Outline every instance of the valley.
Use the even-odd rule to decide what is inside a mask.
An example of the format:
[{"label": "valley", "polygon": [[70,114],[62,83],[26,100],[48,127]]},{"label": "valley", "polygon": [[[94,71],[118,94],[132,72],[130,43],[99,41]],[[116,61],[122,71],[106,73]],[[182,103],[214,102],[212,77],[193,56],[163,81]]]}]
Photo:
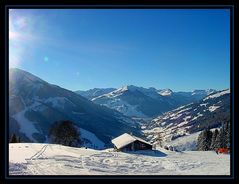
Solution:
[{"label": "valley", "polygon": [[[9,135],[14,133],[21,137],[22,142],[31,142],[48,143],[48,131],[52,123],[59,120],[69,120],[73,121],[81,133],[81,137],[85,146],[96,149],[103,149],[112,147],[111,140],[116,137],[124,133],[132,133],[145,139],[153,144],[157,142],[158,133],[162,136],[164,145],[168,144],[172,144],[180,150],[194,150],[198,134],[207,127],[211,129],[220,127],[223,122],[230,121],[230,90],[217,91],[212,89],[204,90],[197,90],[190,92],[174,92],[169,89],[158,90],[154,88],[144,88],[131,85],[118,88],[109,88],[103,89],[97,88],[86,91],[81,91],[73,92],[55,85],[50,84],[29,73],[19,69],[11,69],[10,74],[11,82],[9,87],[9,105],[9,122],[10,124]],[[182,149],[180,149],[177,143],[181,145]]]}]

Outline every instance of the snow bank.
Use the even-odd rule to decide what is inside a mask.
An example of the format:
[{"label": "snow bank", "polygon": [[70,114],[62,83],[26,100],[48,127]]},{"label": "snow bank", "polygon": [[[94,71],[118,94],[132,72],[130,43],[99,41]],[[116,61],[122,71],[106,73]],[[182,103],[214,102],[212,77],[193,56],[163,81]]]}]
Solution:
[{"label": "snow bank", "polygon": [[201,132],[196,132],[198,133],[195,133],[181,137],[169,142],[168,144],[172,145],[176,150],[181,151],[189,151],[196,150],[196,145],[198,136],[200,133]]},{"label": "snow bank", "polygon": [[82,139],[86,139],[90,141],[92,143],[85,144],[85,146],[90,147],[92,147],[96,149],[103,149],[105,145],[105,143],[99,139],[96,135],[91,132],[84,129],[80,128],[80,136]]},{"label": "snow bank", "polygon": [[20,127],[19,131],[25,134],[29,139],[35,141],[33,142],[38,142],[31,136],[35,133],[39,133],[40,132],[36,129],[34,124],[38,123],[37,122],[33,122],[29,120],[25,117],[25,114],[28,109],[26,107],[26,109],[12,116],[15,120],[19,123]]},{"label": "snow bank", "polygon": [[12,175],[230,175],[230,155],[218,155],[214,152],[210,151],[198,151],[176,152],[164,150],[155,151],[142,151],[129,153],[115,152],[111,149],[103,150],[102,151],[82,148],[76,148],[52,144],[18,143],[9,144],[9,174]]}]

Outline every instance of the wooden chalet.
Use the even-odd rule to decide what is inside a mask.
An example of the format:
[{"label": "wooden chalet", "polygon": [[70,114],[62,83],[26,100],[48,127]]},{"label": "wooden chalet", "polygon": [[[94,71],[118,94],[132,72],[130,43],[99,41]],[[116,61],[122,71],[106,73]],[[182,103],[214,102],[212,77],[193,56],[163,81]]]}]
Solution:
[{"label": "wooden chalet", "polygon": [[111,141],[114,145],[114,148],[120,151],[129,151],[146,150],[152,150],[152,144],[151,144],[140,138],[135,136],[125,133],[117,137]]}]

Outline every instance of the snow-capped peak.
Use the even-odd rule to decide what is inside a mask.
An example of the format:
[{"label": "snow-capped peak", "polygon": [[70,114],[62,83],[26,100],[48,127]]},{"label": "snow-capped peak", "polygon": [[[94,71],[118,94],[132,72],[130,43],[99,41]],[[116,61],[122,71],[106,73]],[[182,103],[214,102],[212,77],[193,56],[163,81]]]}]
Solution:
[{"label": "snow-capped peak", "polygon": [[207,95],[209,95],[216,92],[216,90],[212,89],[207,89],[206,91]]},{"label": "snow-capped peak", "polygon": [[130,88],[128,86],[124,86],[120,88],[116,91],[122,91],[120,92],[126,91]]},{"label": "snow-capped peak", "polygon": [[131,91],[136,90],[137,87],[131,85],[129,86],[124,86],[113,91],[109,93],[101,95],[92,99],[93,102],[95,100],[103,97],[114,98],[118,96],[123,94],[125,92],[129,90]]},{"label": "snow-capped peak", "polygon": [[168,96],[172,94],[174,92],[172,90],[168,89],[162,89],[164,90],[160,90],[158,93],[163,96]]},{"label": "snow-capped peak", "polygon": [[131,85],[128,85],[124,86],[113,91],[107,94],[111,95],[110,96],[114,95],[113,96],[115,95],[119,95],[123,93],[124,92],[129,91],[133,91],[131,92],[138,90],[138,87]]},{"label": "snow-capped peak", "polygon": [[126,86],[121,87],[123,88],[119,88],[123,91],[127,91],[127,90],[131,91],[135,91],[138,90],[139,87],[137,87],[133,85],[128,85]]},{"label": "snow-capped peak", "polygon": [[230,93],[230,89],[226,89],[226,90],[221,91],[217,93],[210,95],[203,99],[203,101],[213,98],[216,98],[226,94]]},{"label": "snow-capped peak", "polygon": [[129,86],[125,86],[121,87],[115,90],[108,94],[115,94],[122,93],[126,91],[130,90],[131,87]]},{"label": "snow-capped peak", "polygon": [[196,90],[192,91],[192,95],[209,95],[216,92],[216,90],[212,89],[208,89],[204,90]]}]

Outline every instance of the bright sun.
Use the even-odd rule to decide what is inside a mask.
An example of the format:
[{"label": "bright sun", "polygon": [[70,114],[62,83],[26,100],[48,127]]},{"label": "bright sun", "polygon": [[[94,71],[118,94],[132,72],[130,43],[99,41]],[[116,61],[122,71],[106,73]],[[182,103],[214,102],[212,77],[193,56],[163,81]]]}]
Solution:
[{"label": "bright sun", "polygon": [[27,16],[23,14],[21,14],[17,11],[13,9],[10,9],[9,12],[9,66],[12,67],[18,67],[24,59],[23,59],[25,54],[30,51],[27,51],[27,45],[32,44],[34,40],[33,31],[32,20],[31,16]]}]

